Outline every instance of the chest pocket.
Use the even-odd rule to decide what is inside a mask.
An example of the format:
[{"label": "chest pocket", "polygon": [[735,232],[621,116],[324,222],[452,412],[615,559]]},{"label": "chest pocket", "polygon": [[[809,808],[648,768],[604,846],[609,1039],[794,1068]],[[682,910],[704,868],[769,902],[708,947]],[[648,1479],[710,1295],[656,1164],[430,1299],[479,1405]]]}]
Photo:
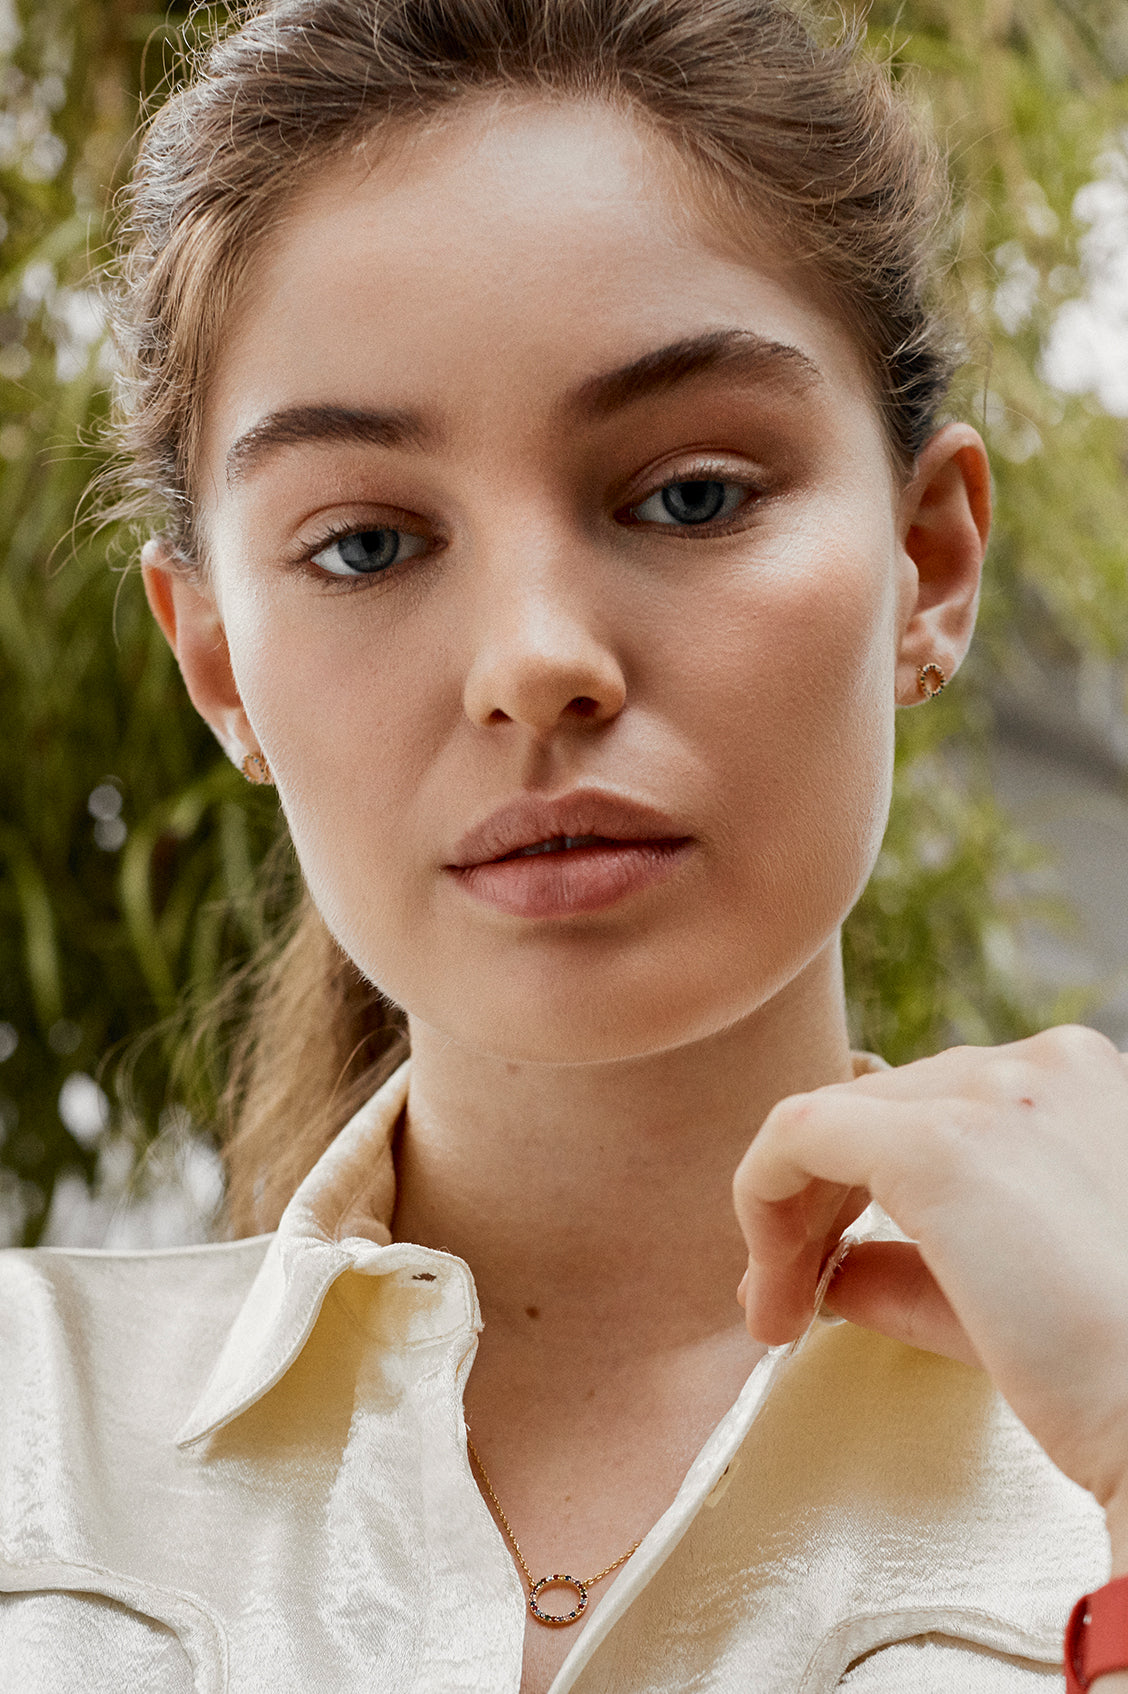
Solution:
[{"label": "chest pocket", "polygon": [[796,1694],[829,1694],[840,1689],[855,1694],[953,1694],[1064,1694],[1060,1636],[1056,1631],[1025,1627],[984,1609],[920,1607],[912,1610],[853,1616],[840,1622],[820,1643],[800,1681]]},{"label": "chest pocket", "polygon": [[0,1595],[0,1694],[123,1694],[124,1690],[145,1690],[145,1694],[196,1694],[191,1662],[173,1628],[108,1597],[90,1593],[51,1590]]},{"label": "chest pocket", "polygon": [[141,1694],[222,1694],[228,1686],[226,1637],[218,1621],[191,1596],[148,1586],[112,1572],[59,1562],[22,1566],[0,1562],[0,1694]]}]

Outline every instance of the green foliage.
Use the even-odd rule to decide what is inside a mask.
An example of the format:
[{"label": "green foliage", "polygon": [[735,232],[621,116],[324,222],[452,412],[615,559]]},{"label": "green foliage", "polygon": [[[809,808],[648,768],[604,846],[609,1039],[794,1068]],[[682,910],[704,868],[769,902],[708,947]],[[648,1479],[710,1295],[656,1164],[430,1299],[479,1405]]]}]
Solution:
[{"label": "green foliage", "polygon": [[[0,889],[0,1056],[0,1233],[5,1201],[25,1244],[37,1240],[57,1176],[73,1168],[94,1179],[97,1139],[67,1131],[58,1112],[59,1086],[217,982],[260,938],[251,886],[277,825],[270,797],[244,787],[192,713],[129,564],[131,540],[75,522],[89,476],[99,468],[108,376],[85,283],[105,235],[107,192],[127,163],[138,92],[175,70],[185,9],[156,15],[132,0],[0,0]],[[858,1040],[899,1062],[954,1040],[1002,1040],[1030,1030],[1051,1011],[1033,998],[1014,964],[1013,932],[1024,909],[1014,879],[1029,861],[965,751],[984,744],[990,677],[1019,662],[1025,644],[1050,638],[1074,652],[1115,652],[1128,598],[1128,500],[1123,473],[1126,428],[1086,399],[1059,396],[1037,374],[1053,314],[1081,285],[1073,201],[1124,123],[1128,37],[1120,0],[876,0],[869,14],[870,37],[931,107],[954,153],[957,209],[954,281],[978,328],[959,404],[986,431],[996,464],[997,530],[978,655],[942,701],[902,717],[897,798],[878,871],[848,926],[845,952]],[[139,1156],[157,1131],[167,1099],[171,1037],[148,1045],[134,1072],[132,1104],[115,1097],[108,1110]]]},{"label": "green foliage", "polygon": [[1051,1003],[1024,981],[1012,938],[1032,907],[1016,895],[1016,875],[1034,863],[973,764],[957,778],[950,750],[982,748],[990,731],[994,681],[1022,668],[1029,650],[1108,656],[1122,654],[1128,598],[1128,427],[1085,396],[1064,396],[1041,378],[1042,355],[1057,311],[1083,286],[1074,200],[1128,133],[1128,20],[1117,0],[1006,0],[986,7],[975,0],[876,0],[867,13],[871,47],[890,56],[950,150],[954,193],[951,292],[956,310],[970,323],[970,358],[959,380],[953,408],[982,428],[994,466],[995,521],[976,642],[957,686],[926,710],[900,715],[897,788],[882,860],[846,931],[847,974],[859,1040],[898,1063],[956,1040],[981,1042],[1019,1037],[1052,1018],[1082,1014],[1078,1000]]},{"label": "green foliage", "polygon": [[973,325],[972,355],[959,384],[960,410],[984,429],[995,469],[996,521],[976,648],[979,670],[1014,662],[1016,635],[1044,639],[1048,627],[1074,649],[1122,654],[1128,567],[1124,459],[1128,439],[1123,420],[1108,417],[1087,397],[1065,397],[1040,378],[1041,359],[1056,312],[1082,289],[1074,200],[1112,151],[1128,146],[1128,14],[1118,0],[912,0],[908,5],[876,0],[868,15],[873,47],[893,51],[898,71],[927,103],[934,125],[951,150],[956,206],[952,291]]},{"label": "green foliage", "polygon": [[944,759],[944,744],[968,745],[967,711],[956,695],[947,695],[926,713],[915,712],[899,735],[894,801],[882,850],[866,890],[844,930],[844,962],[857,1044],[898,1064],[956,1042],[983,1044],[1018,1039],[1051,1021],[1070,1021],[1083,1013],[1083,1000],[1041,996],[1023,981],[1015,937],[1019,924],[1036,914],[1053,923],[1069,916],[1054,901],[1019,891],[1021,874],[1036,869],[1040,856],[1015,833],[982,781],[959,779]]},{"label": "green foliage", "polygon": [[[125,540],[74,525],[89,479],[102,461],[96,442],[107,411],[107,368],[86,282],[102,236],[106,192],[128,140],[135,106],[125,91],[141,84],[141,49],[158,21],[134,10],[39,4],[22,9],[20,41],[1,72],[5,109],[20,125],[25,142],[0,172],[0,212],[6,225],[0,281],[0,714],[0,1016],[18,1040],[0,1072],[1,1197],[24,1214],[23,1240],[35,1240],[57,1176],[69,1167],[93,1178],[97,1150],[65,1129],[57,1105],[61,1084],[71,1071],[94,1072],[103,1056],[176,1009],[187,984],[216,982],[228,957],[260,940],[248,897],[257,862],[274,831],[271,803],[251,796],[189,708],[171,655],[149,616]],[[139,1118],[115,1101],[118,1126],[140,1145],[153,1134],[164,1095],[169,1043],[147,1047],[133,1076]]]}]

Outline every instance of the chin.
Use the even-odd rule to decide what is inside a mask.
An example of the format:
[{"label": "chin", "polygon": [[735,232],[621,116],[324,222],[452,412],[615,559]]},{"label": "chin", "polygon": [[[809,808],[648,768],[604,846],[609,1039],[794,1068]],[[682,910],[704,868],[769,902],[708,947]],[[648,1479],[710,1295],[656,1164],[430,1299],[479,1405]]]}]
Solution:
[{"label": "chin", "polygon": [[[386,905],[357,915],[356,904],[341,902],[353,921],[336,923],[330,901],[320,907],[338,942],[365,976],[413,1019],[464,1050],[506,1062],[551,1065],[597,1065],[637,1060],[706,1041],[754,1017],[801,977],[833,942],[856,889],[823,886],[811,880],[800,895],[789,889],[789,899],[714,900],[704,921],[685,907],[673,925],[640,930],[612,924],[523,937],[445,933],[420,911],[417,923],[390,922]],[[771,922],[736,921],[727,914],[741,905],[771,916]],[[784,915],[798,911],[804,916],[800,926]]]},{"label": "chin", "polygon": [[410,991],[399,1002],[409,1014],[465,1049],[510,1063],[556,1065],[600,1065],[642,1059],[707,1040],[753,1016],[803,967],[789,965],[776,971],[724,985],[717,974],[664,972],[661,986],[593,981],[590,988],[565,983],[562,972],[539,992],[511,980],[495,994],[487,981],[480,980],[472,1003],[413,1005]]}]

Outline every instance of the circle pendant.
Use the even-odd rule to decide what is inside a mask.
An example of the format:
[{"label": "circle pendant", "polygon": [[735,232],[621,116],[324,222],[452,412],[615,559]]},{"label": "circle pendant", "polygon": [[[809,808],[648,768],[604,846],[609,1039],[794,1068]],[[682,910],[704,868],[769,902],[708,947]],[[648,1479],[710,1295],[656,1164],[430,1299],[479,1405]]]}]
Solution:
[{"label": "circle pendant", "polygon": [[[555,1626],[568,1625],[578,1620],[587,1607],[588,1597],[586,1588],[580,1580],[566,1574],[559,1573],[540,1578],[532,1587],[529,1598],[529,1607],[533,1616],[542,1623]],[[543,1590],[554,1585],[564,1585],[574,1590],[577,1596],[577,1605],[569,1612],[557,1615],[543,1610],[538,1604],[538,1599]]]}]

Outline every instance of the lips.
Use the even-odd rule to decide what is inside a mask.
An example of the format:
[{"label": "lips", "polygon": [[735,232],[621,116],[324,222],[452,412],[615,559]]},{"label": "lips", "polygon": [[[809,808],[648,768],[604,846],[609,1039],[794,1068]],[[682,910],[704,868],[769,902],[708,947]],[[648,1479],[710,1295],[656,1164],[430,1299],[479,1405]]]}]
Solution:
[{"label": "lips", "polygon": [[685,856],[693,840],[674,820],[648,806],[598,791],[582,791],[550,802],[526,795],[496,811],[462,838],[445,870],[469,898],[510,916],[530,920],[565,919],[603,910],[666,879]]},{"label": "lips", "polygon": [[567,851],[577,848],[611,844],[607,838],[594,835],[585,836],[566,836],[544,841],[527,847],[520,848],[511,854],[505,855],[505,859],[534,856],[547,853]]},{"label": "lips", "polygon": [[583,790],[550,801],[526,794],[495,811],[460,838],[447,866],[455,871],[515,857],[572,851],[596,846],[611,847],[621,843],[678,846],[691,838],[672,818],[644,804],[596,790]]}]

